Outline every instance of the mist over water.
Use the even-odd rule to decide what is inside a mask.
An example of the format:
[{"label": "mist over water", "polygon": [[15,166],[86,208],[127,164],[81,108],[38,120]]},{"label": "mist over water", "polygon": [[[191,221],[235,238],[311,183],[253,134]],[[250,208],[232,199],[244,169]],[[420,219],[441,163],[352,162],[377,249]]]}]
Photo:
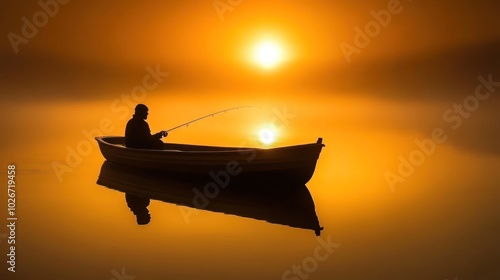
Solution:
[{"label": "mist over water", "polygon": [[[489,100],[463,123],[463,132],[453,130],[441,116],[451,105],[447,102],[410,103],[350,97],[340,94],[321,99],[304,98],[242,99],[226,94],[200,95],[162,92],[148,95],[142,102],[151,108],[148,120],[153,133],[204,115],[230,107],[252,105],[263,109],[243,109],[209,118],[172,132],[165,140],[170,142],[227,146],[254,146],[266,148],[257,138],[260,127],[271,122],[279,126],[276,142],[267,148],[315,142],[320,136],[326,145],[319,158],[315,174],[307,186],[312,196],[319,221],[324,228],[321,238],[340,244],[312,275],[315,279],[363,279],[367,275],[404,275],[404,279],[443,279],[459,275],[464,278],[482,268],[486,279],[497,271],[489,261],[497,252],[494,246],[498,227],[496,220],[500,178],[496,174],[500,161],[495,149],[488,151],[473,145],[461,145],[460,138],[469,134],[470,127],[467,123],[481,123],[497,113],[492,110],[498,103],[497,99]],[[125,267],[128,274],[143,278],[159,279],[166,274],[182,278],[211,276],[221,279],[279,279],[294,264],[301,264],[305,256],[312,256],[318,243],[313,232],[253,219],[200,210],[187,221],[176,204],[152,200],[149,209],[152,219],[148,226],[138,226],[126,203],[124,194],[96,184],[103,159],[92,137],[102,132],[106,135],[123,135],[124,126],[134,110],[119,99],[118,93],[117,98],[98,101],[22,104],[28,115],[16,114],[13,107],[6,108],[16,120],[16,124],[5,122],[1,129],[11,131],[3,138],[8,144],[1,147],[3,165],[18,163],[18,210],[23,226],[19,234],[19,279],[34,278],[41,274],[74,279],[97,279],[114,277],[110,270]],[[385,178],[386,171],[397,174],[401,164],[400,155],[410,162],[410,154],[419,148],[415,143],[429,138],[434,128],[443,128],[449,137],[445,143],[436,145],[435,149],[404,181],[391,186]],[[54,161],[66,166],[71,170],[58,175],[53,169]],[[486,128],[478,132],[495,136],[498,131]],[[364,269],[353,269],[361,263]]]}]

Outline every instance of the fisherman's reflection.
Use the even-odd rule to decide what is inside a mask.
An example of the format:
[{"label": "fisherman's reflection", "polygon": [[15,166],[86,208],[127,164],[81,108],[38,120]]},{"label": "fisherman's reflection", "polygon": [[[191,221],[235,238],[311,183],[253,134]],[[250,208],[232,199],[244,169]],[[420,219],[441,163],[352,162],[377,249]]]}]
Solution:
[{"label": "fisherman's reflection", "polygon": [[151,217],[147,208],[148,207],[150,203],[150,199],[148,198],[142,197],[128,193],[125,194],[127,204],[131,211],[133,212],[137,219],[137,224],[140,225],[145,225],[149,223],[151,219]]}]

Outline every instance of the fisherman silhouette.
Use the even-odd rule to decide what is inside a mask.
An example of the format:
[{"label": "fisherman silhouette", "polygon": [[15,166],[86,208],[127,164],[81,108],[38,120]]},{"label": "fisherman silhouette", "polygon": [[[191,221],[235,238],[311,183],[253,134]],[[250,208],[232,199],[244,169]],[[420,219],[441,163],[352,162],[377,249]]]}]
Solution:
[{"label": "fisherman silhouette", "polygon": [[160,139],[167,136],[169,132],[162,131],[152,135],[148,124],[145,120],[147,119],[148,113],[148,107],[143,104],[138,104],[135,108],[135,113],[132,118],[128,121],[125,132],[125,143],[126,147],[132,148],[143,149],[163,149],[164,143]]},{"label": "fisherman silhouette", "polygon": [[125,194],[127,204],[131,211],[133,212],[137,219],[137,224],[140,225],[145,225],[149,223],[151,219],[151,217],[147,208],[148,207],[150,203],[150,199],[148,198],[142,197],[128,193]]}]

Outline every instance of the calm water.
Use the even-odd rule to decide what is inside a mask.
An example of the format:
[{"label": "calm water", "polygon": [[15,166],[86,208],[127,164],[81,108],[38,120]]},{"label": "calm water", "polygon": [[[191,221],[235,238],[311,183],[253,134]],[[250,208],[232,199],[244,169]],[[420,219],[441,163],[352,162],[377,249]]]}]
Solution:
[{"label": "calm water", "polygon": [[[2,174],[6,173],[8,163],[16,163],[17,177],[16,274],[8,273],[4,260],[1,279],[120,279],[122,273],[139,279],[307,279],[464,279],[494,279],[500,272],[496,262],[500,256],[498,206],[500,178],[499,173],[500,159],[494,151],[488,152],[473,145],[463,145],[460,139],[484,120],[485,112],[480,112],[454,134],[440,117],[450,104],[409,104],[345,98],[323,98],[242,100],[235,97],[212,96],[200,98],[180,94],[171,96],[148,96],[144,102],[150,106],[149,124],[154,133],[205,114],[229,107],[244,105],[259,105],[262,109],[242,110],[211,118],[171,133],[165,141],[184,143],[234,146],[262,146],[256,138],[257,131],[272,122],[279,136],[274,146],[314,142],[322,136],[326,145],[321,154],[315,174],[307,187],[314,201],[316,214],[323,229],[319,240],[312,231],[231,214],[193,209],[153,199],[148,207],[152,220],[147,226],[138,226],[134,215],[126,204],[124,193],[96,184],[104,160],[91,137],[101,132],[107,135],[121,135],[131,112],[129,107],[112,99],[93,102],[24,104],[3,112],[11,116],[1,129],[9,132],[2,136]],[[400,155],[406,158],[417,149],[415,141],[429,137],[433,129],[439,127],[450,133],[446,142],[437,146],[409,176],[391,188],[384,177],[387,171],[397,173]],[[54,172],[54,163],[68,166],[65,173]],[[1,238],[2,261],[6,258],[6,240]],[[6,191],[1,194],[2,208],[6,208]],[[331,248],[317,247],[329,242],[334,243]],[[6,211],[2,210],[2,223],[6,223]],[[19,116],[19,108],[30,115]],[[300,215],[291,209],[289,215]],[[0,234],[7,234],[4,226]]]}]

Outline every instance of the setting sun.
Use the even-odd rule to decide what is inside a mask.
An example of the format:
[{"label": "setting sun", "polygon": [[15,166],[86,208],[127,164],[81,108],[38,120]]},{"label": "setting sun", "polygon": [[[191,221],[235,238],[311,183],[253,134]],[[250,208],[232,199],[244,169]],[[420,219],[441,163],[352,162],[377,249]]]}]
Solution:
[{"label": "setting sun", "polygon": [[281,45],[274,41],[270,40],[265,40],[258,43],[254,50],[253,59],[257,64],[263,68],[267,69],[271,69],[277,66],[283,61],[284,57],[284,51]]},{"label": "setting sun", "polygon": [[266,145],[272,144],[275,140],[275,132],[269,128],[264,128],[260,130],[259,135],[259,139],[261,142],[262,143]]}]

